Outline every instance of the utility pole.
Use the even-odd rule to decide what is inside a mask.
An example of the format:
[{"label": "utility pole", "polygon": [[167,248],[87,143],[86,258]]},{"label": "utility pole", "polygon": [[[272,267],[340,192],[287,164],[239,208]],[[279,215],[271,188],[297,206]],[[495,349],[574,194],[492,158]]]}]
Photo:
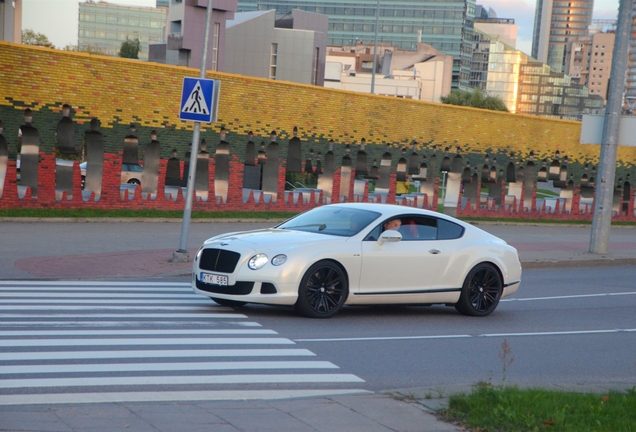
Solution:
[{"label": "utility pole", "polygon": [[620,0],[615,42],[605,116],[596,184],[596,192],[589,253],[608,254],[616,167],[619,125],[622,108],[622,99],[627,68],[633,6],[633,0]]},{"label": "utility pole", "polygon": [[[196,174],[197,158],[199,150],[200,122],[196,121],[194,125],[187,184],[186,195],[179,248],[173,255],[172,262],[188,262],[190,259],[187,249],[187,243],[189,235],[189,229],[190,225]],[[213,7],[212,0],[208,0],[208,4],[206,14],[206,24],[204,34],[203,48],[200,72],[199,78],[205,79],[206,75],[206,67],[210,29]]]}]

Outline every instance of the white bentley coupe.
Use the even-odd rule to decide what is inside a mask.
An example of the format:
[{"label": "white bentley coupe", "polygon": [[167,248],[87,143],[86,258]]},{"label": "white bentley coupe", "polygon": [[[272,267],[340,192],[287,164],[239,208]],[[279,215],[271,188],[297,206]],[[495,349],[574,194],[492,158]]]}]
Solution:
[{"label": "white bentley coupe", "polygon": [[522,271],[517,251],[503,240],[467,223],[439,213],[404,206],[366,203],[347,203],[321,206],[296,216],[272,228],[224,234],[208,239],[198,251],[193,264],[192,286],[195,292],[211,298],[221,305],[239,307],[249,303],[293,306],[302,315],[317,318],[331,317],[347,305],[391,304],[452,305],[461,313],[472,316],[486,316],[493,312],[502,298],[514,294],[519,287]]}]

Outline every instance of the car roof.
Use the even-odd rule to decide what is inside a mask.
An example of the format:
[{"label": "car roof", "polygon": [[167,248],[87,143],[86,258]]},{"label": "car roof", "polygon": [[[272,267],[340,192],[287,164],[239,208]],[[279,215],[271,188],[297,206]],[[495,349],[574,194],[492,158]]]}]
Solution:
[{"label": "car roof", "polygon": [[419,208],[401,205],[392,204],[370,203],[339,203],[329,205],[334,206],[347,208],[367,210],[381,213],[383,217],[388,217],[400,215],[407,213],[412,214],[435,217],[437,218],[449,220],[460,224],[463,226],[469,225],[457,219],[441,213]]}]

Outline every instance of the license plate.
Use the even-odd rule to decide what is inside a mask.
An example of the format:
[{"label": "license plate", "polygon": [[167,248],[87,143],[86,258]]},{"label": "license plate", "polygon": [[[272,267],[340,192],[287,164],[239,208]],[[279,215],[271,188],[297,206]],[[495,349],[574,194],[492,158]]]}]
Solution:
[{"label": "license plate", "polygon": [[203,273],[202,271],[200,278],[202,282],[212,284],[228,286],[228,276],[224,275],[215,274],[209,273]]}]

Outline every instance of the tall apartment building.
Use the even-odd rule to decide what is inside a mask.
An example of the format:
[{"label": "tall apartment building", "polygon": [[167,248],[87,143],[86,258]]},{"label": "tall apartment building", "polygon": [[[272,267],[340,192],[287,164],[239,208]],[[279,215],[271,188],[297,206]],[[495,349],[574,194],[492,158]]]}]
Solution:
[{"label": "tall apartment building", "polygon": [[[201,67],[203,47],[208,5],[208,0],[170,0],[170,5],[168,13],[168,20],[169,24],[167,44],[162,45],[158,44],[154,45],[151,55],[153,61],[161,61],[166,63],[197,68]],[[226,21],[234,19],[234,14],[237,10],[237,0],[210,0],[213,8],[211,20],[206,66],[206,70],[223,70],[225,51]]]},{"label": "tall apartment building", "polygon": [[567,45],[569,41],[588,34],[588,28],[592,21],[594,0],[572,0],[568,1],[548,0],[537,0],[535,15],[533,39],[532,44],[532,56],[540,62],[546,63],[556,72],[565,72]]},{"label": "tall apartment building", "polygon": [[587,86],[589,89],[590,94],[600,95],[606,104],[613,53],[615,37],[615,32],[609,30],[608,32],[598,33],[572,41],[568,43],[568,49],[566,67],[566,73],[571,76],[573,82]]},{"label": "tall apartment building", "polygon": [[0,40],[16,43],[21,43],[22,25],[22,0],[16,0],[10,1],[0,0]]},{"label": "tall apartment building", "polygon": [[628,61],[628,66],[624,96],[624,109],[633,115],[636,108],[636,3],[634,3],[634,9],[632,12],[632,24],[631,28]]},{"label": "tall apartment building", "polygon": [[78,44],[80,48],[98,47],[105,55],[118,56],[122,43],[129,39],[139,38],[141,48],[139,59],[148,60],[148,47],[150,43],[164,41],[167,9],[146,7],[126,6],[104,2],[94,3],[79,3]]},{"label": "tall apartment building", "polygon": [[312,0],[239,0],[239,10],[265,10],[274,9],[280,14],[285,14],[296,8],[329,16],[328,46],[354,45],[359,42],[365,44],[374,44],[376,15],[378,13],[378,41],[405,50],[416,50],[419,42],[425,43],[442,52],[454,56],[453,75],[453,87],[468,87],[472,49],[472,37],[475,12],[475,0],[384,0],[378,3],[367,0],[320,1]]},{"label": "tall apartment building", "polygon": [[554,72],[547,64],[538,62],[526,54],[501,42],[498,37],[489,35],[476,30],[474,38],[473,70],[471,72],[471,85],[482,90],[489,95],[495,95],[501,97],[510,112],[571,120],[580,120],[582,113],[598,114],[602,110],[604,101],[599,95],[591,94],[586,86],[573,82],[570,76],[563,73]]}]

